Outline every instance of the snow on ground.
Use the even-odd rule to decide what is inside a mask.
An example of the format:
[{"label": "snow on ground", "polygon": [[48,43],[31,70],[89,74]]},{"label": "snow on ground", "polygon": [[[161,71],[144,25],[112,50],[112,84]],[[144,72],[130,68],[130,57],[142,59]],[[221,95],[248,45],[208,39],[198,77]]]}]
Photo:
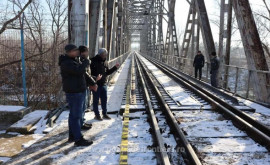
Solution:
[{"label": "snow on ground", "polygon": [[38,119],[39,121],[43,118],[44,119],[48,113],[48,111],[44,110],[38,110],[34,111],[24,116],[23,119],[20,120],[12,125],[11,127],[15,128],[19,128],[24,127],[30,124],[35,124],[35,123]]},{"label": "snow on ground", "polygon": [[[10,164],[72,164],[84,164],[91,165],[118,164],[122,130],[122,117],[115,115],[110,115],[113,120],[108,120],[98,121],[94,120],[94,113],[92,112],[86,113],[86,121],[93,124],[92,129],[83,132],[85,139],[92,139],[94,142],[90,147],[74,147],[74,143],[67,143],[68,133],[68,117],[69,111],[64,111],[57,120],[62,122],[56,123],[54,128],[52,128],[50,133],[45,136],[35,143],[30,142],[24,145],[29,148],[7,163]],[[114,84],[108,87],[108,111],[115,110],[117,111],[121,109],[122,98],[124,94],[126,82],[128,75],[127,73],[130,65],[130,59],[127,59],[120,69],[118,71],[113,78]],[[35,132],[39,139],[44,130],[49,130],[51,129],[46,128],[44,121],[41,120],[36,126],[38,127]]]},{"label": "snow on ground", "polygon": [[191,141],[194,142],[196,147],[200,152],[209,153],[214,153],[212,152],[219,153],[245,153],[260,152],[264,152],[266,157],[270,160],[270,156],[266,148],[259,145],[255,141],[248,137],[244,138],[235,137],[231,138],[233,137],[229,138],[202,138],[204,139],[198,138],[188,138],[190,142]]},{"label": "snow on ground", "polygon": [[[42,138],[36,143],[32,145],[26,150],[9,162],[7,164],[39,164],[51,162],[49,163],[54,164],[85,164],[89,165],[94,164],[117,164],[119,160],[119,152],[121,139],[122,125],[122,119],[115,115],[111,115],[112,120],[97,121],[93,119],[95,114],[92,112],[86,113],[86,119],[88,123],[92,123],[93,125],[92,129],[83,133],[86,139],[92,139],[94,142],[94,144],[88,147],[74,147],[74,143],[67,143],[68,133],[68,116],[69,112],[65,110],[60,116],[51,133],[46,136]],[[37,133],[42,131],[45,127],[43,126],[36,130]],[[42,122],[38,125],[43,125]]]},{"label": "snow on ground", "polygon": [[[35,129],[34,134],[28,135],[23,135],[19,133],[13,132],[11,132],[5,133],[5,131],[1,131],[0,133],[4,138],[0,138],[0,142],[2,140],[0,148],[1,148],[1,152],[0,153],[5,152],[7,156],[8,155],[14,155],[18,154],[32,145],[41,139],[47,134],[42,133],[47,127],[46,125],[47,119],[45,119],[46,115],[42,115],[44,113],[41,113],[41,118],[42,117],[39,121],[32,129]],[[59,117],[56,121],[55,125],[50,129],[52,130],[59,126],[60,126],[64,123],[61,123],[68,118],[68,116],[69,112],[65,111],[59,116]],[[8,157],[0,157],[0,161],[5,162],[11,159]],[[5,137],[9,137],[6,141]],[[3,146],[7,144],[8,145],[7,147]],[[42,112],[46,113],[46,110]]]},{"label": "snow on ground", "polygon": [[202,152],[202,156],[204,157],[203,164],[216,165],[266,165],[270,164],[270,160],[268,156],[266,156],[266,153],[260,152],[257,152],[253,153],[210,153],[206,155],[205,156]]},{"label": "snow on ground", "polygon": [[174,100],[178,102],[182,105],[193,105],[191,106],[201,105],[201,103],[187,93],[185,91],[182,87],[180,87],[178,83],[177,83],[161,71],[155,66],[150,62],[148,60],[141,56],[139,56],[148,68],[153,74],[159,82],[164,88],[171,96]]},{"label": "snow on ground", "polygon": [[2,161],[3,163],[11,159],[12,158],[4,157],[0,157],[0,165]]},{"label": "snow on ground", "polygon": [[[179,125],[183,131],[187,134],[188,139],[194,147],[198,150],[199,154],[202,159],[203,164],[270,164],[270,155],[266,148],[263,147],[247,136],[247,134],[234,126],[231,121],[226,120],[219,114],[215,112],[211,111],[197,110],[188,109],[181,111],[174,111],[175,117],[180,123]],[[146,65],[153,73],[158,80],[165,88],[172,97],[180,89],[175,89],[172,84],[170,83],[170,79],[168,79],[161,73],[152,64],[142,57],[141,58]],[[257,109],[257,113],[251,113],[251,115],[261,121],[264,120],[264,123],[266,123],[270,126],[269,122],[270,118],[270,109],[264,107],[246,100],[240,100],[248,106]],[[169,92],[169,90],[174,90],[173,92]],[[189,105],[189,99],[186,104]],[[169,89],[170,86],[173,89]],[[245,112],[249,114],[249,112]]]},{"label": "snow on ground", "polygon": [[179,125],[184,132],[186,133],[188,141],[198,150],[200,156],[203,160],[203,164],[244,164],[248,162],[247,164],[257,164],[257,162],[268,162],[265,164],[270,164],[270,155],[266,148],[262,146],[257,143],[252,139],[248,137],[246,133],[238,129],[233,125],[231,121],[227,120],[219,114],[215,112],[211,111],[189,110],[174,112],[175,116],[180,123]]},{"label": "snow on ground", "polygon": [[[47,119],[45,119],[46,115],[42,116],[41,120],[31,129],[35,129],[35,131],[33,135],[33,137],[34,139],[24,144],[23,143],[23,148],[27,148],[31,146],[31,145],[35,143],[39,140],[45,136],[46,135],[42,132],[49,127],[46,125]],[[69,111],[65,111],[61,113],[61,114],[56,121],[53,127],[50,128],[50,130],[52,130],[57,127],[63,124],[64,120],[67,120],[68,119]]]},{"label": "snow on ground", "polygon": [[131,61],[131,56],[129,56],[119,69],[117,73],[114,76],[112,80],[118,83],[115,83],[109,86],[108,89],[108,112],[115,112],[119,111],[120,108],[118,107],[121,107],[122,100],[125,90],[126,84],[128,77],[129,70]]},{"label": "snow on ground", "polygon": [[132,165],[139,164],[157,164],[155,152],[152,152],[154,151],[148,148],[153,145],[153,140],[152,136],[149,132],[150,126],[148,121],[147,123],[147,116],[146,114],[142,114],[142,112],[135,112],[137,113],[132,113],[132,116],[138,116],[141,118],[130,120],[129,125],[128,147],[128,164],[134,164]]},{"label": "snow on ground", "polygon": [[173,134],[172,133],[172,132],[168,126],[165,116],[163,115],[161,111],[156,111],[156,116],[158,119],[158,123],[159,127],[162,131],[162,135],[164,142],[165,145],[168,152],[167,151],[170,160],[171,162],[171,164],[179,164],[183,165],[185,164],[183,159],[182,156],[180,156],[176,150],[177,144]]},{"label": "snow on ground", "polygon": [[24,106],[14,106],[4,105],[0,105],[0,112],[16,112],[21,110],[25,108]]},{"label": "snow on ground", "polygon": [[174,112],[176,116],[175,117],[179,119],[181,122],[180,127],[186,132],[188,136],[197,137],[225,137],[238,136],[238,137],[242,136],[246,136],[246,134],[235,127],[234,126],[231,121],[225,120],[220,114],[210,111],[193,111],[187,110],[189,111],[184,111]]},{"label": "snow on ground", "polygon": [[261,122],[270,127],[270,108],[268,108],[259,104],[253,102],[245,99],[239,98],[237,99],[242,102],[246,105],[250,107],[255,109],[256,111],[255,113],[245,112],[246,113],[253,117],[255,119]]},{"label": "snow on ground", "polygon": [[68,165],[79,164],[96,165],[101,164],[99,165],[108,164],[118,164],[119,158],[120,147],[122,127],[122,122],[121,118],[111,114],[112,120],[108,120],[98,121],[94,120],[94,114],[95,113],[91,112],[86,114],[86,118],[88,123],[92,123],[94,127],[88,131],[84,132],[84,137],[87,139],[91,139],[95,142],[91,146],[87,147],[79,147],[75,148],[72,143],[67,144],[64,148],[67,147],[72,148],[68,153],[64,152],[57,152],[49,155],[49,158],[52,158],[52,164],[63,164]]}]

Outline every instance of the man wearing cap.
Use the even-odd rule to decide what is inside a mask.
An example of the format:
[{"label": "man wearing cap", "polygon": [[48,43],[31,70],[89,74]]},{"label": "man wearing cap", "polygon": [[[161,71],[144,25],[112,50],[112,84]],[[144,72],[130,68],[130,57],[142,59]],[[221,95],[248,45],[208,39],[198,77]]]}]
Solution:
[{"label": "man wearing cap", "polygon": [[[99,49],[99,50],[97,55],[91,59],[91,63],[90,67],[91,69],[91,73],[93,77],[97,77],[100,75],[102,76],[100,80],[98,81],[97,82],[98,88],[96,92],[94,90],[93,95],[93,109],[95,113],[95,119],[100,120],[107,119],[111,119],[107,114],[107,84],[108,80],[107,76],[111,74],[116,71],[119,67],[121,65],[117,64],[113,67],[114,68],[109,69],[107,58],[108,53],[106,49],[104,48]],[[101,99],[101,105],[102,109],[103,119],[102,118],[100,115],[98,108],[99,99]]]},{"label": "man wearing cap", "polygon": [[59,63],[61,71],[63,90],[66,94],[66,98],[69,105],[70,111],[68,122],[69,126],[69,143],[74,141],[76,146],[90,146],[93,142],[84,139],[81,132],[82,122],[82,114],[85,108],[85,104],[86,90],[89,85],[93,90],[97,90],[97,86],[95,80],[88,74],[87,74],[86,70],[89,65],[89,60],[85,60],[78,58],[79,54],[79,49],[74,45],[70,44],[65,47],[66,54],[59,57]]},{"label": "man wearing cap", "polygon": [[212,56],[211,61],[211,68],[210,72],[211,76],[211,85],[214,87],[218,87],[218,83],[217,79],[219,67],[219,58],[218,60],[216,52],[212,52],[211,55]]}]

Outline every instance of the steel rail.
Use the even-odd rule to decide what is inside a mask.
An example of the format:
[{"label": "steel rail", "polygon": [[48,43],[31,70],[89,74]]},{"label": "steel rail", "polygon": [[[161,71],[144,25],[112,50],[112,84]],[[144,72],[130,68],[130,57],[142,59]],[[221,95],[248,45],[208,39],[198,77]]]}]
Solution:
[{"label": "steel rail", "polygon": [[183,85],[201,97],[208,101],[214,106],[216,110],[222,113],[227,114],[225,116],[230,118],[233,122],[235,126],[244,131],[257,142],[264,146],[270,151],[270,131],[269,127],[266,126],[260,122],[255,120],[251,117],[240,110],[229,104],[221,99],[217,96],[206,90],[201,88],[196,84],[193,82],[188,80],[171,69],[165,66],[159,62],[153,60],[147,57],[144,57],[147,59],[155,65],[162,71],[172,78],[177,82]]},{"label": "steel rail", "polygon": [[146,108],[148,112],[149,116],[151,120],[152,125],[154,134],[155,134],[156,140],[159,148],[157,148],[156,152],[160,154],[160,158],[161,164],[166,165],[170,165],[169,157],[168,156],[164,143],[163,138],[160,132],[160,128],[159,128],[158,124],[153,107],[152,106],[152,105],[149,93],[148,93],[145,81],[143,78],[141,69],[140,67],[136,67],[139,69],[137,69],[139,74],[140,81],[143,89],[144,97],[145,95],[145,100],[147,105]]},{"label": "steel rail", "polygon": [[[190,161],[186,163],[189,164],[201,165],[201,163],[197,155],[191,145],[186,138],[184,134],[178,125],[178,124],[168,105],[165,101],[157,87],[155,85],[152,79],[149,74],[146,70],[139,58],[137,57],[136,59],[138,68],[142,68],[146,77],[148,80],[148,81],[153,88],[156,95],[160,102],[160,104],[163,108],[163,112],[164,112],[167,118],[167,122],[170,123],[171,129],[174,130],[174,131],[176,138],[177,143],[184,147],[184,152],[187,157],[188,161]],[[145,86],[144,89],[145,90],[146,90]],[[142,75],[142,73],[139,74]]]}]

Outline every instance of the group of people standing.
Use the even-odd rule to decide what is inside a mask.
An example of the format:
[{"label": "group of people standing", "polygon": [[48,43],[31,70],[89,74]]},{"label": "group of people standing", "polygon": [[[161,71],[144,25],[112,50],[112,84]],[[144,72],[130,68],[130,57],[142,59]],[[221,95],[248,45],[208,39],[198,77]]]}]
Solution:
[{"label": "group of people standing", "polygon": [[[210,70],[211,78],[211,85],[214,87],[218,87],[218,81],[217,81],[219,66],[219,60],[218,60],[216,52],[212,52],[211,55],[211,66]],[[197,78],[198,77],[198,73],[199,71],[199,80],[201,80],[202,76],[202,68],[203,68],[205,64],[205,60],[204,56],[201,51],[198,51],[197,55],[195,57],[193,62],[193,66],[195,69],[195,78]]]},{"label": "group of people standing", "polygon": [[[80,130],[87,130],[91,129],[92,125],[86,123],[84,118],[86,109],[90,107],[90,97],[92,91],[93,97],[93,110],[95,114],[95,119],[99,121],[106,119],[111,119],[107,112],[107,89],[108,75],[112,74],[118,69],[120,65],[118,64],[111,68],[109,68],[107,59],[108,51],[104,48],[99,49],[98,54],[93,57],[94,58],[89,59],[89,52],[87,46],[82,46],[78,47],[72,44],[65,45],[65,54],[59,57],[59,64],[61,71],[63,90],[66,94],[66,99],[70,108],[70,112],[68,121],[69,129],[69,142],[75,142],[75,146],[87,146],[91,145],[94,141],[85,140]],[[200,50],[193,61],[193,66],[195,69],[195,76],[197,79],[199,71],[199,81],[202,77],[202,69],[205,64],[205,60],[204,56]],[[219,61],[215,52],[213,52],[211,60],[211,82],[212,86],[217,87],[217,77],[219,66]],[[101,100],[102,116],[100,115],[98,107],[99,103],[99,100]]]},{"label": "group of people standing", "polygon": [[[72,44],[65,45],[65,54],[59,57],[59,64],[62,78],[63,90],[66,94],[66,99],[70,109],[69,120],[68,118],[69,134],[68,142],[75,142],[75,146],[87,146],[91,145],[94,141],[85,140],[80,130],[87,130],[91,129],[92,125],[86,123],[84,118],[86,109],[90,106],[90,96],[92,91],[93,97],[93,110],[95,114],[95,119],[99,121],[106,119],[111,119],[107,112],[107,88],[108,76],[114,72],[118,69],[120,65],[116,64],[113,68],[109,68],[107,59],[108,53],[106,49],[104,48],[99,49],[98,53],[94,58],[89,59],[89,52],[87,46],[82,46],[78,47]],[[101,117],[98,107],[99,101],[101,99],[102,115]]]}]

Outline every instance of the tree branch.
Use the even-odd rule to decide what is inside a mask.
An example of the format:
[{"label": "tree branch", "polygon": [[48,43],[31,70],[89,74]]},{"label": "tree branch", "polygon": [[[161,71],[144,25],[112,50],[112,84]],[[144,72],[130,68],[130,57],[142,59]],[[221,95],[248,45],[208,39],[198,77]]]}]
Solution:
[{"label": "tree branch", "polygon": [[32,0],[28,0],[28,2],[27,3],[17,15],[11,19],[5,22],[0,30],[0,34],[1,34],[6,30],[8,25],[19,18],[25,10],[32,2]]}]

